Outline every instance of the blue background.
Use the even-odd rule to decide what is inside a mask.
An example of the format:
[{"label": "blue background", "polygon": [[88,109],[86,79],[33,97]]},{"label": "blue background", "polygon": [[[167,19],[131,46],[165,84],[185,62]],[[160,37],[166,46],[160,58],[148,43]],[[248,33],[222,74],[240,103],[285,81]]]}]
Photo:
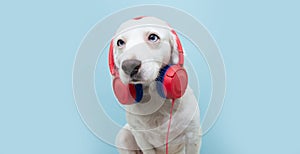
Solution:
[{"label": "blue background", "polygon": [[219,45],[224,59],[227,73],[227,92],[224,107],[218,120],[212,129],[203,137],[202,154],[263,154],[268,153],[279,154],[283,153],[294,154],[300,154],[299,93],[300,81],[299,61],[300,53],[299,40],[300,32],[299,7],[300,3],[295,0],[275,1],[267,0],[263,1],[255,0],[242,1],[238,0],[217,1],[213,0],[190,1],[166,0],[161,2],[156,0],[146,1],[135,0],[119,1],[52,1],[44,2],[31,0],[31,1],[0,1],[0,74],[0,153],[74,153],[114,153],[118,152],[113,147],[104,143],[93,135],[82,122],[76,108],[72,92],[72,68],[77,49],[86,32],[96,23],[108,15],[122,8],[145,3],[152,4],[164,4],[181,9],[192,15],[207,27]]}]

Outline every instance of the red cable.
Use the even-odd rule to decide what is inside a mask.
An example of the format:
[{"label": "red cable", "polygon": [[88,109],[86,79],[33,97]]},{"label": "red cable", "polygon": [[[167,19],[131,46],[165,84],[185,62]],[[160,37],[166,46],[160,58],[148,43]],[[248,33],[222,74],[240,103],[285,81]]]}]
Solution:
[{"label": "red cable", "polygon": [[172,111],[174,106],[175,100],[176,99],[172,99],[172,105],[170,111],[170,117],[168,127],[166,138],[166,154],[168,154],[168,140],[170,131],[170,127],[172,118]]}]

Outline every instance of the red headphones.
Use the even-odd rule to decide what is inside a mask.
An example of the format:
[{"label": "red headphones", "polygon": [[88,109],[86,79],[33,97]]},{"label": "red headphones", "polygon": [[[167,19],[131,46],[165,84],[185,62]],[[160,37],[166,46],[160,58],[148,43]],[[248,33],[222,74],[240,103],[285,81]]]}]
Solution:
[{"label": "red headphones", "polygon": [[[157,91],[161,97],[169,99],[175,99],[179,98],[184,94],[187,87],[188,81],[187,71],[183,68],[184,58],[182,46],[177,34],[174,30],[170,30],[176,37],[177,48],[179,55],[179,60],[178,64],[172,65],[167,65],[160,70],[157,79],[156,77],[157,85],[156,83]],[[143,88],[141,84],[123,84],[120,78],[116,67],[114,63],[113,46],[113,39],[110,44],[109,55],[109,66],[110,72],[114,78],[112,84],[114,93],[118,100],[121,104],[126,105],[132,104],[136,102],[140,102],[143,97]]]}]

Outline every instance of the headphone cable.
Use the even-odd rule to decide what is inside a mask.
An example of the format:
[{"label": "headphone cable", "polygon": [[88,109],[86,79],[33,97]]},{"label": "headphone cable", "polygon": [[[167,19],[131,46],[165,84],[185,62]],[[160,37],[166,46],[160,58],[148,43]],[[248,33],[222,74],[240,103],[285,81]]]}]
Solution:
[{"label": "headphone cable", "polygon": [[172,105],[170,111],[170,117],[167,131],[166,140],[166,154],[168,154],[168,141],[170,130],[171,123],[172,117],[172,113],[175,101],[175,99],[172,99]]}]

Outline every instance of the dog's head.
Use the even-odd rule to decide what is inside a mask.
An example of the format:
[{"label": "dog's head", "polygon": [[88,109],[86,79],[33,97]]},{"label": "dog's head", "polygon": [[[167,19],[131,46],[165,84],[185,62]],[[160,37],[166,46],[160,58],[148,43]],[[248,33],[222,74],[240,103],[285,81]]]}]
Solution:
[{"label": "dog's head", "polygon": [[161,68],[166,65],[171,64],[177,64],[179,59],[179,55],[177,49],[176,37],[167,23],[157,18],[151,17],[143,17],[139,18],[135,18],[125,22],[119,28],[112,42],[112,48],[114,57],[114,64],[117,69],[119,73],[120,78],[124,84],[131,83],[135,84],[138,83],[146,84],[150,83],[155,80],[158,75]]}]

